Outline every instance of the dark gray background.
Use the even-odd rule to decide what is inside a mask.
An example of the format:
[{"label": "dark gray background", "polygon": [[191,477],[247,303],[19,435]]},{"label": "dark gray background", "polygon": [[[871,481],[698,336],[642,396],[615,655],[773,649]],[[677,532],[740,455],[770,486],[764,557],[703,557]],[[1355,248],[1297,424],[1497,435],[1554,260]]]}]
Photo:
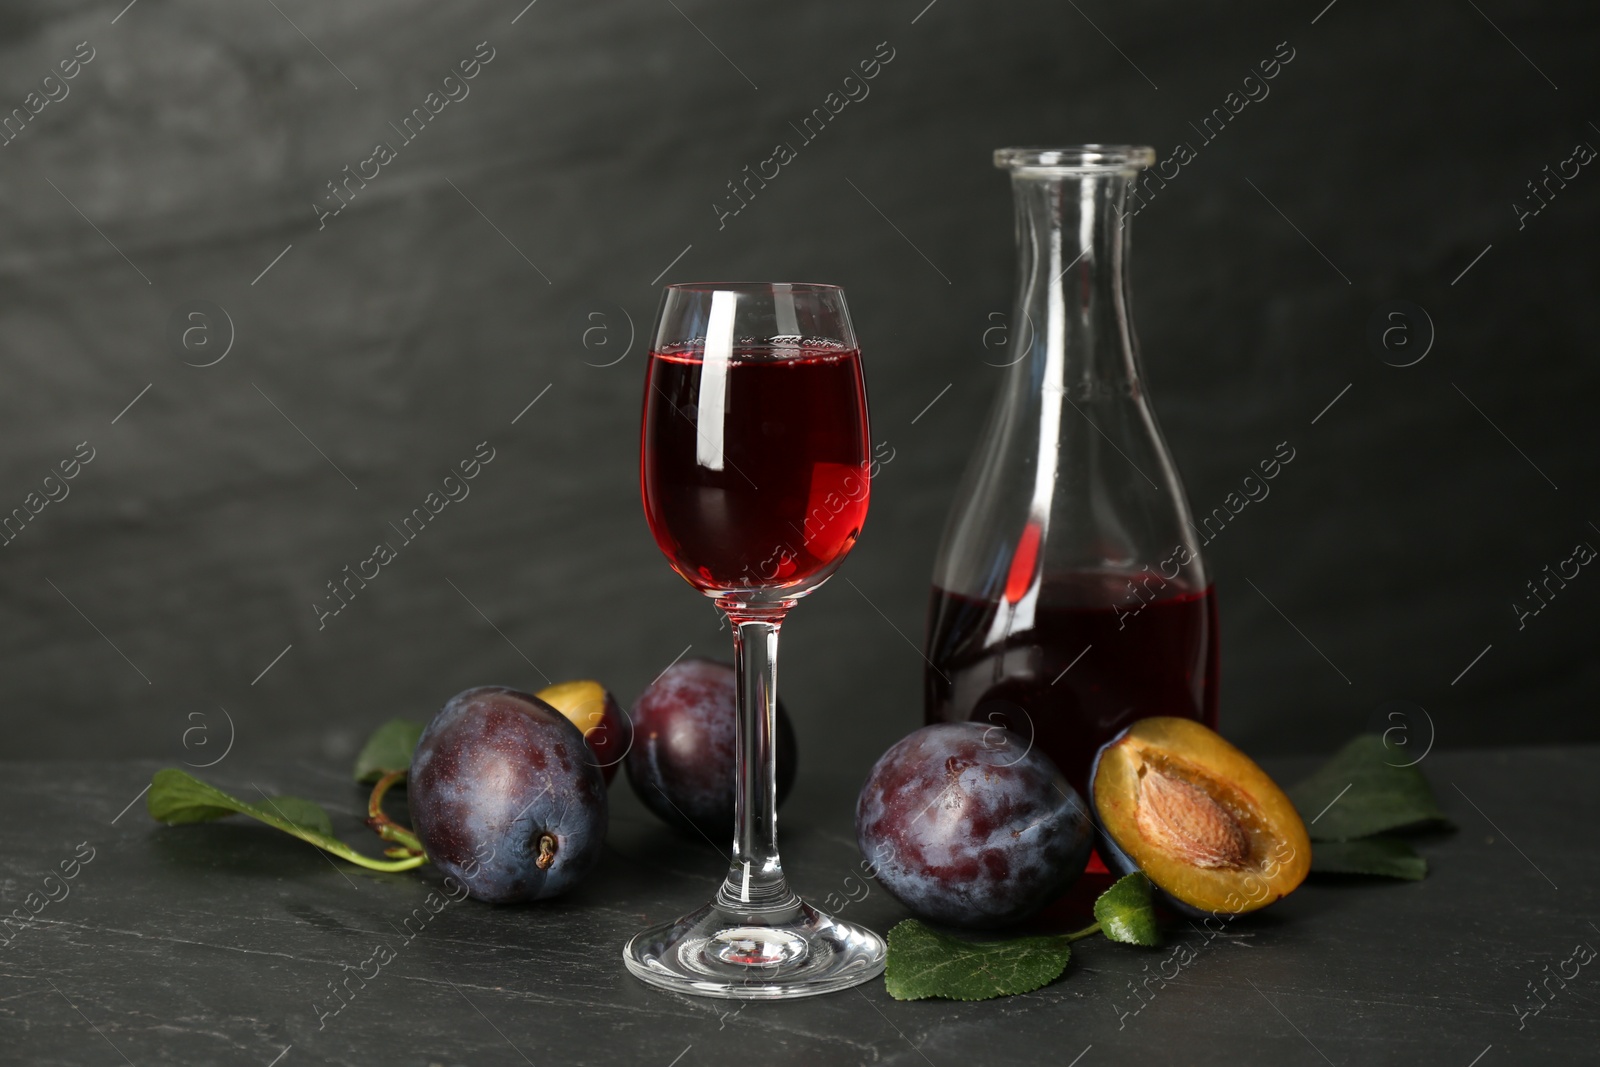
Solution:
[{"label": "dark gray background", "polygon": [[[1223,729],[1253,751],[1326,751],[1396,697],[1426,707],[1441,747],[1600,738],[1588,572],[1519,632],[1511,602],[1582,539],[1599,545],[1591,340],[1600,177],[1586,170],[1520,232],[1511,206],[1527,182],[1600,135],[1593,81],[1596,16],[1580,4],[1175,4],[903,2],[755,4],[686,0],[618,4],[355,2],[69,4],[33,0],[0,15],[0,107],[11,108],[83,39],[97,56],[0,156],[1,510],[15,506],[85,439],[97,457],[0,555],[0,670],[6,756],[209,758],[229,741],[251,758],[347,759],[369,727],[393,715],[424,717],[464,686],[596,676],[627,702],[679,653],[727,655],[714,611],[667,569],[644,526],[635,485],[642,343],[661,279],[784,278],[845,285],[867,358],[875,438],[892,446],[862,543],[838,579],[794,614],[785,635],[783,685],[806,758],[864,768],[920,719],[921,635],[932,558],[951,491],[1001,372],[984,364],[983,335],[1014,286],[1009,190],[989,151],[1013,143],[1194,142],[1200,155],[1137,219],[1134,293],[1151,392],[1197,511],[1209,511],[1283,440],[1298,458],[1208,549],[1222,599]],[[497,459],[350,607],[319,632],[312,602],[486,438]],[[485,39],[496,58],[344,212],[319,232],[311,203]],[[720,232],[711,204],[885,40],[896,58],[772,185]],[[1417,366],[1385,366],[1364,336],[1373,312],[1400,298],[1427,308],[1438,340]],[[225,307],[237,335],[227,358],[204,370],[168,339],[169,321],[196,298]],[[1284,40],[1296,58],[1210,146],[1190,129]]]}]

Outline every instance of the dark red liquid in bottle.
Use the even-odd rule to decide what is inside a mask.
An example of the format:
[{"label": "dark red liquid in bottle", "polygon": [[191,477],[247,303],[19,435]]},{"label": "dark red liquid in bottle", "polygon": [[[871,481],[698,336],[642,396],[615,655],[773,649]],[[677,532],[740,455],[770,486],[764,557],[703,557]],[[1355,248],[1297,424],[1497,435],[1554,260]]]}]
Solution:
[{"label": "dark red liquid in bottle", "polygon": [[1196,590],[1172,581],[1152,592],[1148,575],[1091,572],[1045,577],[1029,619],[1025,596],[982,602],[935,588],[930,611],[928,651],[931,667],[925,671],[927,722],[974,720],[1007,727],[1045,751],[1085,798],[1088,771],[1098,749],[1136,719],[1158,715],[1194,718],[1214,728],[1217,721],[1217,613],[1212,587]]},{"label": "dark red liquid in bottle", "polygon": [[646,516],[657,543],[679,574],[704,591],[807,585],[844,556],[858,537],[869,505],[867,406],[857,350],[806,345],[737,347],[731,359],[703,362],[699,352],[652,352],[647,378],[641,459],[641,479]]}]

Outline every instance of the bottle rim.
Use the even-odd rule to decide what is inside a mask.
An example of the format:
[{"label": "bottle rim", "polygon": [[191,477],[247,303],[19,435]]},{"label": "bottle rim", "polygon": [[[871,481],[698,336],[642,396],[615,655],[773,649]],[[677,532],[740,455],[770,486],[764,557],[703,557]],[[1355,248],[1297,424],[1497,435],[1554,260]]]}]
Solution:
[{"label": "bottle rim", "polygon": [[1057,173],[1133,173],[1152,165],[1156,158],[1156,151],[1149,146],[1129,145],[1087,144],[1055,147],[1011,147],[994,150],[995,167],[1014,171],[1045,171]]}]

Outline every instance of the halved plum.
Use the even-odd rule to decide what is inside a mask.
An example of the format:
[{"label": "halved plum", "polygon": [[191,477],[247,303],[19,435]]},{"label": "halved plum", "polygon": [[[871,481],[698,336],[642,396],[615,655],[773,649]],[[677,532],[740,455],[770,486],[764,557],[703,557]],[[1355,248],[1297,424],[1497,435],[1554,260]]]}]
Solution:
[{"label": "halved plum", "polygon": [[1254,911],[1287,895],[1303,881],[1311,864],[1311,846],[1303,821],[1285,794],[1252,760],[1204,725],[1189,719],[1154,717],[1135,722],[1099,751],[1090,773],[1090,794],[1109,864],[1125,873],[1141,869],[1169,902],[1187,914],[1229,916]]},{"label": "halved plum", "polygon": [[597,765],[609,787],[619,765],[631,746],[633,737],[631,723],[610,692],[596,681],[583,679],[549,685],[535,695],[560,712],[582,732]]}]

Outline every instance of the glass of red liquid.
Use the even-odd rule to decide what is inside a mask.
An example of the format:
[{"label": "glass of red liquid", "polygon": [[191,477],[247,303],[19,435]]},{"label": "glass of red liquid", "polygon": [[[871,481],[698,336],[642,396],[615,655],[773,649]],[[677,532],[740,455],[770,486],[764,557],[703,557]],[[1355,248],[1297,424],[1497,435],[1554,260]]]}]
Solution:
[{"label": "glass of red liquid", "polygon": [[776,840],[776,660],[779,631],[787,611],[835,572],[860,534],[868,506],[870,450],[866,399],[860,357],[842,290],[832,285],[791,283],[673,284],[665,290],[650,351],[643,411],[641,486],[646,516],[657,543],[675,570],[726,614],[733,630],[738,680],[736,816],[728,874],[712,902],[678,920],[640,932],[623,948],[628,970],[647,983],[682,993],[742,1000],[794,998],[848,988],[882,973],[886,951],[884,941],[868,929],[830,918],[800,899],[785,879]]}]

